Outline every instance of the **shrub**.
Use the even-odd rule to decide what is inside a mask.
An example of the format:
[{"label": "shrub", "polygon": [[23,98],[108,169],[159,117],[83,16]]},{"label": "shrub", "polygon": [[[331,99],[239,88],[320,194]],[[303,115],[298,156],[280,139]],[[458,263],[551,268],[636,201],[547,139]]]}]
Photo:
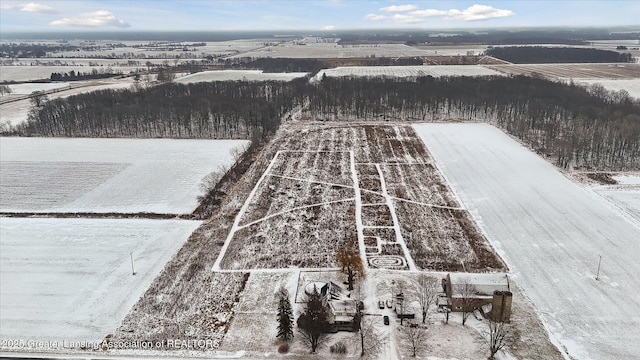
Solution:
[{"label": "shrub", "polygon": [[330,347],[330,351],[331,353],[342,354],[346,354],[347,350],[346,344],[344,342],[340,341]]},{"label": "shrub", "polygon": [[289,344],[287,343],[282,343],[278,348],[278,352],[281,353],[287,353],[289,350]]}]

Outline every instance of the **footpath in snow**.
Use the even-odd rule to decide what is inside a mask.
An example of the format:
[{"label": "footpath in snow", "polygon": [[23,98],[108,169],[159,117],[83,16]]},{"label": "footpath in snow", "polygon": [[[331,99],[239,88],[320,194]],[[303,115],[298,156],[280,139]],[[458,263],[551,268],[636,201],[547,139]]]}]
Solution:
[{"label": "footpath in snow", "polygon": [[[640,349],[637,344],[640,325],[640,228],[623,216],[601,197],[564,177],[556,168],[494,127],[487,124],[474,123],[470,124],[422,124],[414,126],[433,155],[446,178],[513,272],[513,277],[533,302],[557,345],[574,359],[629,359],[640,358]],[[600,255],[603,259],[598,281],[595,279]]]}]

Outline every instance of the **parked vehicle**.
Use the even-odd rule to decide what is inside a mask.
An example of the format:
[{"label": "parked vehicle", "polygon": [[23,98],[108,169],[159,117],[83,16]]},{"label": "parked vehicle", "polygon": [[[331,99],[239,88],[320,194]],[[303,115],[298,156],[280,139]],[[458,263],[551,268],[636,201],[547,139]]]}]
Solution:
[{"label": "parked vehicle", "polygon": [[384,302],[380,300],[379,302],[378,300],[378,305],[379,309],[384,309],[385,307]]},{"label": "parked vehicle", "polygon": [[389,316],[385,315],[383,318],[384,325],[389,325],[390,321],[389,323]]},{"label": "parked vehicle", "polygon": [[388,308],[392,308],[393,306],[393,300],[390,298],[386,300],[386,305]]}]

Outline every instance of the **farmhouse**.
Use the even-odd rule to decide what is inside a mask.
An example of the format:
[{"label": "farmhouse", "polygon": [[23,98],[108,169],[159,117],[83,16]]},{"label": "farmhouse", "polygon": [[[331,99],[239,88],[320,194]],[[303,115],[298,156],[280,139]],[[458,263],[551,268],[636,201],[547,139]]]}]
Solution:
[{"label": "farmhouse", "polygon": [[316,281],[308,283],[305,287],[305,292],[308,296],[317,290],[322,296],[329,311],[329,315],[327,319],[331,332],[344,331],[354,331],[354,319],[358,312],[360,306],[362,306],[360,302],[350,298],[350,294],[337,284],[333,282],[321,282]]},{"label": "farmhouse", "polygon": [[492,310],[486,305],[489,305],[498,312],[508,321],[510,315],[511,301],[511,295],[509,281],[507,274],[503,273],[492,273],[488,274],[470,273],[449,273],[442,281],[442,285],[452,311],[462,311],[465,303],[470,304],[469,310],[482,309],[486,313]]}]

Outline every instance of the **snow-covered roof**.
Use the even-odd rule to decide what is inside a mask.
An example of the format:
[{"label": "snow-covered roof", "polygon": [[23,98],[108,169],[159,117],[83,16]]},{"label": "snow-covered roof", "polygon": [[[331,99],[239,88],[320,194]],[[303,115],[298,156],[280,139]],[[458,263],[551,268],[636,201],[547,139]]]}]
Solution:
[{"label": "snow-covered roof", "polygon": [[483,297],[492,297],[494,291],[509,291],[509,281],[506,273],[450,273],[449,275],[452,289],[452,297],[461,297],[462,288],[467,283],[473,286],[474,293],[478,298]]}]

